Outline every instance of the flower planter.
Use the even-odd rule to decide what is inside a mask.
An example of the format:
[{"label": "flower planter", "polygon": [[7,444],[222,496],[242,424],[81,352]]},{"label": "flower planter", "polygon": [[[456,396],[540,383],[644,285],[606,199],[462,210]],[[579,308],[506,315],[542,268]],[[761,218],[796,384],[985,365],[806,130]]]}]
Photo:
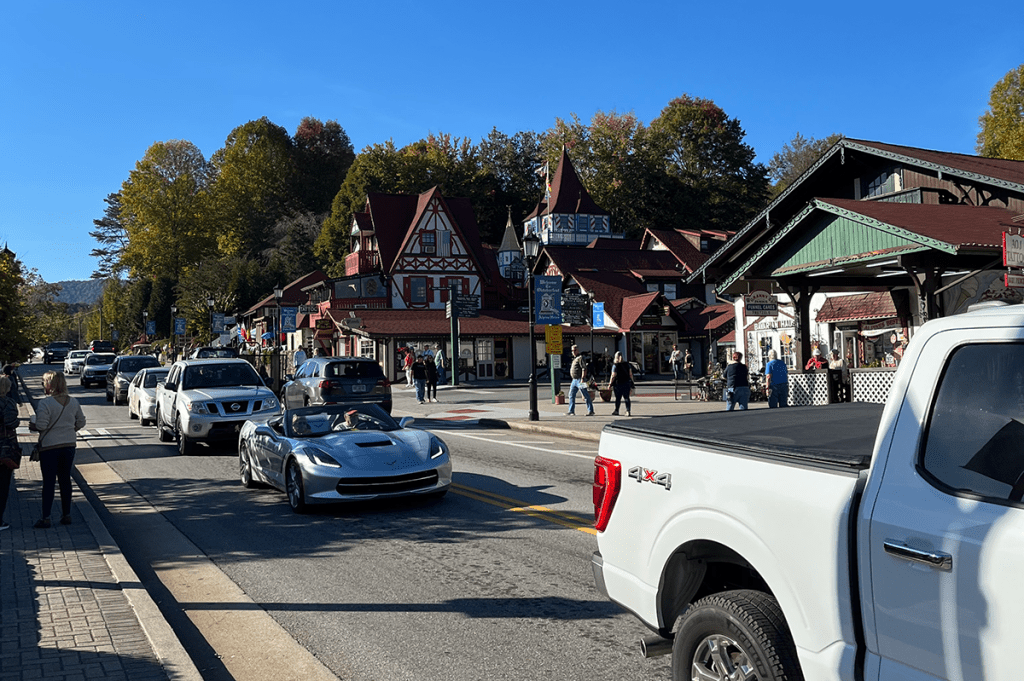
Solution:
[{"label": "flower planter", "polygon": [[564,395],[556,395],[554,398],[554,404],[559,405],[563,405],[566,403]]},{"label": "flower planter", "polygon": [[612,391],[609,389],[604,389],[599,391],[600,398],[605,402],[610,402],[612,397]]}]

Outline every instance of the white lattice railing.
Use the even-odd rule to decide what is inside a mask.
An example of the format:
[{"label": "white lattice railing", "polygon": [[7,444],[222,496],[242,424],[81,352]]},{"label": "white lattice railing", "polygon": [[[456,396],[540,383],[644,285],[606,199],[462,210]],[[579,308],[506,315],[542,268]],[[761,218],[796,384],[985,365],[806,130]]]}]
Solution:
[{"label": "white lattice railing", "polygon": [[894,379],[896,370],[891,368],[881,368],[879,369],[855,369],[850,371],[852,387],[853,402],[885,403]]},{"label": "white lattice railing", "polygon": [[822,372],[802,374],[790,374],[789,379],[789,385],[790,391],[788,403],[794,406],[828,405],[827,372]]}]

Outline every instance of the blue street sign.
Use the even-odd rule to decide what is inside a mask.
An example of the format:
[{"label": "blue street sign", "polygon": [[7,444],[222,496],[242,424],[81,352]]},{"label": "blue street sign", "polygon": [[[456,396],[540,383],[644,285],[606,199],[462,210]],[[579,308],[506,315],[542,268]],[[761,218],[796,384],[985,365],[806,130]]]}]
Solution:
[{"label": "blue street sign", "polygon": [[186,329],[186,319],[182,317],[176,317],[174,320],[174,335],[185,335]]},{"label": "blue street sign", "polygon": [[155,320],[151,321],[146,321],[146,334],[151,336],[156,334],[156,321]]},{"label": "blue street sign", "polygon": [[535,302],[535,324],[553,324],[558,325],[562,324],[561,293],[562,278],[558,276],[534,276]]},{"label": "blue street sign", "polygon": [[213,328],[213,333],[218,334],[222,334],[224,331],[224,320],[225,316],[224,313],[214,313],[212,322]]},{"label": "blue street sign", "polygon": [[119,330],[115,328],[112,332],[112,340],[115,341],[119,340]]},{"label": "blue street sign", "polygon": [[594,302],[592,305],[592,328],[603,328],[605,324],[604,319],[604,302]]},{"label": "blue street sign", "polygon": [[296,307],[281,307],[281,321],[282,331],[286,333],[293,332],[296,330],[296,319],[298,308]]}]

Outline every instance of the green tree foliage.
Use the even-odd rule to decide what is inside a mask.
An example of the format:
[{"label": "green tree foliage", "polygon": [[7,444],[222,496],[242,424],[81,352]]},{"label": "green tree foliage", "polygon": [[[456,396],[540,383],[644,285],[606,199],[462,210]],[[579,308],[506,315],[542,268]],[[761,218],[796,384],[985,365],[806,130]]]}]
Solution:
[{"label": "green tree foliage", "polygon": [[27,313],[26,330],[30,337],[38,344],[58,340],[70,340],[70,321],[68,305],[57,300],[62,287],[58,284],[45,282],[34,268],[24,273],[19,291]]},{"label": "green tree foliage", "polygon": [[174,290],[179,310],[178,314],[186,318],[188,331],[207,341],[212,340],[212,332],[208,299],[214,300],[213,312],[245,311],[253,305],[242,298],[241,294],[251,299],[261,291],[259,279],[261,268],[257,262],[238,256],[228,256],[220,259],[210,258],[183,275]]},{"label": "green tree foliage", "polygon": [[352,143],[343,128],[335,121],[322,122],[315,118],[307,117],[302,119],[293,137],[296,167],[294,193],[297,203],[296,210],[309,214],[328,214],[333,198],[338,192],[355,157]]},{"label": "green tree foliage", "polygon": [[213,215],[218,225],[217,243],[221,254],[254,257],[272,245],[271,234],[273,225],[290,210],[295,169],[292,139],[284,128],[274,124],[265,117],[235,128],[229,135],[223,148],[214,153],[211,161],[216,171],[216,179],[213,185]]},{"label": "green tree foliage", "polygon": [[980,130],[977,139],[976,152],[985,157],[1015,160],[1024,160],[1024,64],[1008,72],[991,90],[988,110],[979,118]]},{"label": "green tree foliage", "polygon": [[776,196],[798,179],[800,175],[814,164],[822,155],[843,137],[839,134],[832,134],[822,139],[806,138],[798,132],[795,137],[772,156],[768,166],[769,177],[774,181],[772,188],[772,195]]},{"label": "green tree foliage", "polygon": [[513,220],[518,222],[533,210],[544,189],[544,178],[535,171],[542,161],[541,135],[525,130],[510,136],[493,128],[491,132],[478,145],[480,163],[485,174],[496,186],[489,202],[490,212],[484,217],[478,212],[477,217],[486,236],[485,241],[499,244],[507,217],[507,207],[511,208]]},{"label": "green tree foliage", "polygon": [[653,157],[663,163],[663,169],[674,182],[669,208],[662,218],[672,220],[675,226],[737,230],[762,208],[769,196],[767,169],[756,162],[754,149],[743,142],[745,133],[738,120],[731,118],[711,100],[684,95],[670,102],[650,125],[649,141]]},{"label": "green tree foliage", "polygon": [[139,161],[122,188],[120,218],[129,238],[121,259],[135,277],[177,276],[181,271],[197,262],[214,247],[213,223],[206,217],[211,168],[197,147],[188,141],[172,140],[153,144],[147,151],[143,160]]},{"label": "green tree foliage", "polygon": [[4,248],[0,253],[0,359],[4,364],[12,362],[23,362],[28,358],[34,343],[41,343],[50,339],[33,337],[29,317],[22,290],[25,283],[22,265],[11,251]]},{"label": "green tree foliage", "polygon": [[121,195],[119,191],[108,195],[104,200],[107,206],[104,210],[104,217],[93,221],[96,229],[88,233],[101,245],[91,251],[90,255],[98,259],[99,263],[92,276],[94,279],[107,278],[121,275],[125,269],[122,260],[124,252],[129,242],[127,230],[121,220]]}]

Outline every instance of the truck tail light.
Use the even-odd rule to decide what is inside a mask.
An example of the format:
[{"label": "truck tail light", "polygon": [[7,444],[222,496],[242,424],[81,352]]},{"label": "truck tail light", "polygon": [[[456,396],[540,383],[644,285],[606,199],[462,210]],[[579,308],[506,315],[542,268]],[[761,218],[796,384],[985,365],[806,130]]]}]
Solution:
[{"label": "truck tail light", "polygon": [[621,464],[617,461],[597,456],[595,460],[595,469],[593,489],[593,495],[595,519],[595,528],[599,531],[604,531],[610,519],[621,485]]},{"label": "truck tail light", "polygon": [[322,390],[331,388],[330,380],[321,380],[318,385],[318,388]]}]

